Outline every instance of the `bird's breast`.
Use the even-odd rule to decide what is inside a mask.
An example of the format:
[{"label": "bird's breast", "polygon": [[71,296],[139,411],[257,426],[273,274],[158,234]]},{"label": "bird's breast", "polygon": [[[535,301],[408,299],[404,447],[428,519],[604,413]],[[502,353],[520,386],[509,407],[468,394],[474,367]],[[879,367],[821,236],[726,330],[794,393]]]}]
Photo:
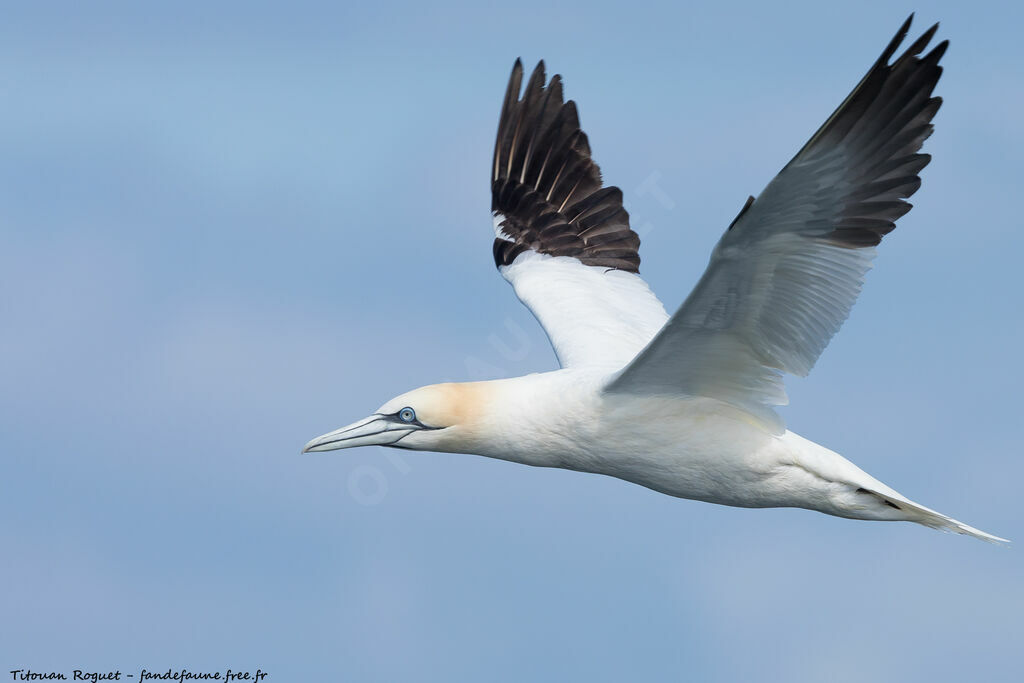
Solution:
[{"label": "bird's breast", "polygon": [[524,392],[520,401],[504,410],[504,418],[516,416],[494,427],[499,437],[482,446],[480,454],[537,466],[555,467],[614,476],[674,496],[738,505],[757,505],[764,496],[760,482],[769,482],[778,463],[779,439],[745,413],[713,399],[681,397],[648,397],[601,393],[600,383],[578,380],[545,387],[546,391]]}]

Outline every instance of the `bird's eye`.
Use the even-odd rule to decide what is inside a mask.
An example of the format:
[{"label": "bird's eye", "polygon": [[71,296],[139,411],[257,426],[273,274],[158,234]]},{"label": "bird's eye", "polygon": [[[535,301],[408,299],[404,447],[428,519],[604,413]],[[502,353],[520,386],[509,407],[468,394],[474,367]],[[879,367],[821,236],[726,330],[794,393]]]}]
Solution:
[{"label": "bird's eye", "polygon": [[398,416],[403,422],[410,423],[416,420],[416,416],[415,411],[410,407],[406,407],[398,412]]}]

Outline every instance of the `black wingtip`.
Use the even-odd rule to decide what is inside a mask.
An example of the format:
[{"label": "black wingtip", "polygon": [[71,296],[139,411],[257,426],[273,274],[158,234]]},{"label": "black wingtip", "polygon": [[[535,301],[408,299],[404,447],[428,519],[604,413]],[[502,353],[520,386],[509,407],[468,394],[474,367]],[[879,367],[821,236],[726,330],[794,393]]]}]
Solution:
[{"label": "black wingtip", "polygon": [[935,63],[939,61],[946,52],[949,46],[949,39],[941,41],[922,59]]},{"label": "black wingtip", "polygon": [[[514,81],[519,81],[521,83],[523,72],[523,67],[521,59],[517,57],[510,73],[509,80],[510,87]],[[515,96],[518,98],[519,93],[519,88],[516,88]]]},{"label": "black wingtip", "polygon": [[638,254],[639,238],[629,226],[629,215],[622,206],[622,192],[616,187],[602,187],[600,168],[592,158],[588,138],[579,126],[579,115],[575,101],[563,101],[562,78],[556,73],[545,87],[544,81],[545,61],[538,62],[520,98],[519,89],[524,75],[521,61],[517,59],[499,121],[492,171],[492,211],[502,217],[499,234],[494,241],[493,254],[497,267],[510,265],[524,251],[576,258],[585,265],[637,272],[640,260]]},{"label": "black wingtip", "polygon": [[522,80],[523,72],[524,72],[521,59],[517,58],[510,73],[509,80],[509,90],[511,91],[514,83],[515,86],[513,95],[518,98]]},{"label": "black wingtip", "polygon": [[891,40],[879,58],[878,63],[887,64],[907,35],[914,17],[914,13],[911,13]]},{"label": "black wingtip", "polygon": [[939,27],[938,22],[926,31],[910,46],[905,54],[908,55],[917,55],[921,53],[934,36]]}]

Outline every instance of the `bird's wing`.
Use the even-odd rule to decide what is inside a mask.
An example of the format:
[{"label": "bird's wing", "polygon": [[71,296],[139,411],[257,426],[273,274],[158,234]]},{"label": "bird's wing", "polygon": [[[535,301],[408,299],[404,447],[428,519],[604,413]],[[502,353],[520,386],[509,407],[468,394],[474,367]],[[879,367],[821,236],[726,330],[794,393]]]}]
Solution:
[{"label": "bird's wing", "polygon": [[931,122],[942,101],[931,95],[943,69],[937,65],[948,44],[945,40],[923,57],[919,57],[938,27],[934,25],[892,64],[888,63],[909,30],[909,18],[865,77],[812,138],[755,199],[749,200],[715,247],[708,268],[688,298],[651,343],[608,386],[607,391],[647,394],[673,393],[716,398],[746,410],[777,430],[783,426],[773,407],[787,403],[781,372],[805,376],[850,312],[881,237],[894,229],[894,221],[912,208],[905,200],[920,187],[919,173],[931,156],[917,153],[933,128]]},{"label": "bird's wing", "polygon": [[523,69],[518,59],[511,74],[499,122],[492,169],[492,208],[496,236],[492,253],[500,273],[511,283],[519,299],[531,310],[549,337],[562,367],[597,366],[621,368],[651,340],[668,318],[665,309],[638,274],[640,239],[631,229],[619,187],[602,187],[599,167],[591,158],[587,136],[580,128],[575,102],[563,102],[562,81],[556,74],[546,86],[544,64],[540,61],[520,98]]}]

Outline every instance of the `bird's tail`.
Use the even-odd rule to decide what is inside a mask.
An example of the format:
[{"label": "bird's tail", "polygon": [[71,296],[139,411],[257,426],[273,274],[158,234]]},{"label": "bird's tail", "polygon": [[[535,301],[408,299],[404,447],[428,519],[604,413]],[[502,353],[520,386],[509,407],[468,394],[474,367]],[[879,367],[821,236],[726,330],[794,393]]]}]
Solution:
[{"label": "bird's tail", "polygon": [[874,490],[870,490],[873,494],[885,501],[891,506],[905,513],[903,519],[921,524],[938,530],[971,536],[995,544],[1009,544],[1009,540],[982,531],[909,500],[901,496],[894,496]]}]

